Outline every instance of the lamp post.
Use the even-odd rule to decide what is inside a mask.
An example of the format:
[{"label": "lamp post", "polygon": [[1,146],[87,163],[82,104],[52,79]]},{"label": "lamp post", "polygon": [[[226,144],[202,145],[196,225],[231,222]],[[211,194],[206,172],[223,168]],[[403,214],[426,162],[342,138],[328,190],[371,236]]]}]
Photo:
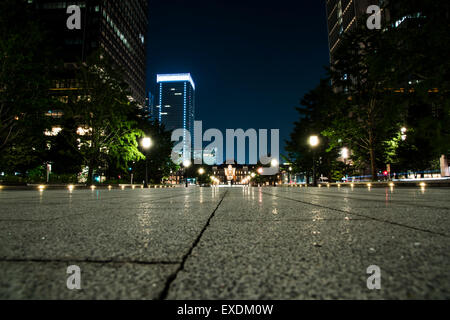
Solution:
[{"label": "lamp post", "polygon": [[[205,169],[203,168],[199,168],[198,171],[199,175],[202,176],[203,176],[204,172],[205,174]],[[198,184],[201,185],[201,182],[199,182],[203,180],[202,179],[201,180],[199,176],[199,179]]]},{"label": "lamp post", "polygon": [[[274,168],[278,168],[279,164],[279,161],[276,159],[272,159],[271,162],[271,167]],[[278,176],[276,175],[275,175],[270,178],[271,180],[271,186],[273,181],[273,185],[276,186],[277,180]],[[272,182],[272,177],[274,177],[273,180]]]},{"label": "lamp post", "polygon": [[309,143],[312,148],[313,152],[313,186],[315,187],[317,186],[316,173],[316,168],[315,151],[315,147],[318,146],[319,142],[319,137],[314,135],[309,137]]},{"label": "lamp post", "polygon": [[144,188],[148,188],[148,151],[152,145],[152,141],[149,137],[145,137],[141,140],[141,144],[144,150],[146,150],[146,162],[145,179]]},{"label": "lamp post", "polygon": [[187,168],[189,168],[191,164],[191,161],[189,159],[185,159],[183,162],[184,172],[184,176],[186,189],[188,187],[187,170]]},{"label": "lamp post", "polygon": [[288,170],[289,170],[288,177],[288,184],[290,185],[292,181],[291,178],[292,166],[290,166]]}]

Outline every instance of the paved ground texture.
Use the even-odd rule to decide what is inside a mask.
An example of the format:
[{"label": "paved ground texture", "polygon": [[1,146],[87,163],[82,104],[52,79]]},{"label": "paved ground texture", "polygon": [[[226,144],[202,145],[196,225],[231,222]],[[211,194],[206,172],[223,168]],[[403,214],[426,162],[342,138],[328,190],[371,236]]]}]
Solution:
[{"label": "paved ground texture", "polygon": [[[94,190],[0,191],[0,299],[450,299],[450,189],[400,188],[396,189],[334,188],[191,188],[135,190]],[[67,290],[67,268],[72,264],[81,268],[81,290]],[[367,289],[367,267],[377,265],[381,271],[381,290]]]}]

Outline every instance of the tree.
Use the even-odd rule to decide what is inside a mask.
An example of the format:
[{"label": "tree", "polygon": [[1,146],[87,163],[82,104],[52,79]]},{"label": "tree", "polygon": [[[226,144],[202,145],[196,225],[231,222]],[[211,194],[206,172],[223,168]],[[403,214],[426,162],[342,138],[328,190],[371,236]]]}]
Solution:
[{"label": "tree", "polygon": [[[149,171],[148,171],[150,183],[160,183],[163,179],[167,179],[172,172],[176,172],[179,168],[179,166],[172,162],[171,155],[173,144],[171,140],[171,132],[165,129],[164,125],[160,125],[157,120],[151,121],[148,112],[142,110],[136,115],[136,119],[139,128],[143,131],[143,135],[152,139],[152,146],[148,151],[142,150],[140,151],[147,157]],[[136,174],[143,179],[145,178],[145,161],[142,160],[136,164]]]},{"label": "tree", "polygon": [[404,112],[398,104],[394,103],[394,93],[391,89],[393,77],[391,52],[392,48],[391,43],[386,41],[382,31],[368,30],[362,22],[359,27],[342,38],[340,47],[336,51],[336,61],[330,68],[331,77],[336,93],[335,103],[330,113],[333,117],[332,125],[325,133],[330,140],[332,145],[337,145],[341,139],[352,143],[352,150],[355,156],[369,163],[372,180],[377,181],[377,169],[384,161],[383,152],[379,152],[380,147],[394,136],[400,117]]},{"label": "tree", "polygon": [[326,136],[321,136],[319,145],[313,150],[308,142],[309,136],[314,135],[320,135],[323,131],[327,129],[332,120],[329,117],[328,111],[333,103],[334,96],[329,79],[323,79],[318,86],[306,94],[300,102],[301,106],[296,108],[299,114],[299,120],[294,123],[294,129],[290,136],[290,140],[286,141],[289,161],[293,163],[293,169],[297,172],[305,172],[307,179],[307,183],[312,174],[313,160],[313,152],[315,152],[316,165],[319,172],[331,179],[333,174],[333,170],[336,166],[337,153],[336,148],[329,148],[328,144],[328,140]]},{"label": "tree", "polygon": [[101,52],[97,52],[90,57],[86,63],[81,63],[77,72],[77,79],[79,83],[79,89],[70,98],[65,115],[74,117],[78,127],[82,128],[80,139],[80,151],[83,158],[84,164],[88,166],[88,184],[92,183],[94,170],[102,166],[106,167],[112,161],[115,166],[125,169],[129,161],[137,161],[144,158],[138,147],[138,138],[144,134],[138,127],[134,116],[137,111],[137,105],[128,98],[128,88],[121,75],[120,71],[116,70],[107,55]]},{"label": "tree", "polygon": [[7,170],[14,170],[19,167],[23,170],[33,167],[39,162],[45,147],[43,132],[49,127],[44,114],[50,102],[48,91],[50,84],[48,76],[48,54],[43,32],[35,21],[35,17],[30,11],[26,1],[5,0],[0,2],[0,63],[0,164]]},{"label": "tree", "polygon": [[62,130],[56,136],[51,143],[51,147],[49,151],[48,159],[52,164],[52,171],[56,174],[77,174],[81,172],[81,168],[83,161],[82,155],[78,147],[78,142],[77,127],[73,118],[67,118],[62,125]]},{"label": "tree", "polygon": [[[450,63],[448,56],[450,49],[450,2],[446,1],[420,0],[399,0],[389,3],[391,20],[396,21],[405,21],[398,27],[390,27],[386,35],[392,43],[398,43],[397,48],[390,53],[393,56],[396,80],[398,87],[405,88],[402,97],[407,105],[408,111],[404,125],[411,129],[408,139],[409,144],[414,139],[413,132],[427,138],[431,146],[421,151],[428,153],[430,152],[437,158],[450,152]],[[417,141],[419,145],[424,143]]]}]

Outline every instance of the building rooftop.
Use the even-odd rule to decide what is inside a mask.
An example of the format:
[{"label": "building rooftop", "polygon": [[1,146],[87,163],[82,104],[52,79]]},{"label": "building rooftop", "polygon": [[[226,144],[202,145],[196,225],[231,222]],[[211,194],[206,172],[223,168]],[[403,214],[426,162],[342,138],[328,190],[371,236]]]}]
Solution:
[{"label": "building rooftop", "polygon": [[190,73],[180,73],[176,74],[158,74],[157,77],[157,83],[166,82],[180,82],[189,81],[194,89],[195,91],[195,84],[192,78]]}]

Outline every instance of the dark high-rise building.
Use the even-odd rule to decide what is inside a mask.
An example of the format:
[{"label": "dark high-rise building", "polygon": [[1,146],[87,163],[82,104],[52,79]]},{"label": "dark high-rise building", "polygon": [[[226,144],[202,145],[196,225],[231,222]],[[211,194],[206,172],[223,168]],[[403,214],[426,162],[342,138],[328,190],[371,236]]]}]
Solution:
[{"label": "dark high-rise building", "polygon": [[332,64],[334,61],[334,53],[339,45],[341,36],[345,33],[351,30],[357,26],[358,19],[364,15],[366,15],[367,8],[371,5],[379,5],[381,0],[326,0],[326,4],[328,25],[330,60]]},{"label": "dark high-rise building", "polygon": [[[98,0],[76,1],[41,0],[30,0],[28,1],[38,12],[39,17],[49,31],[49,36],[54,42],[55,46],[59,49],[58,55],[68,67],[71,64],[86,60],[90,54],[102,47],[110,57],[124,72],[125,80],[130,87],[131,97],[143,107],[146,99],[145,88],[145,72],[146,60],[145,39],[148,21],[148,0]],[[81,29],[68,30],[67,19],[72,15],[66,11],[70,5],[78,5],[81,10]],[[57,83],[57,87],[60,89],[73,87],[74,83],[68,76]]]},{"label": "dark high-rise building", "polygon": [[171,131],[177,129],[185,129],[191,133],[191,141],[193,141],[195,110],[195,84],[190,74],[186,73],[187,74],[161,74],[157,75],[158,91],[159,122],[164,125],[167,130]]}]

